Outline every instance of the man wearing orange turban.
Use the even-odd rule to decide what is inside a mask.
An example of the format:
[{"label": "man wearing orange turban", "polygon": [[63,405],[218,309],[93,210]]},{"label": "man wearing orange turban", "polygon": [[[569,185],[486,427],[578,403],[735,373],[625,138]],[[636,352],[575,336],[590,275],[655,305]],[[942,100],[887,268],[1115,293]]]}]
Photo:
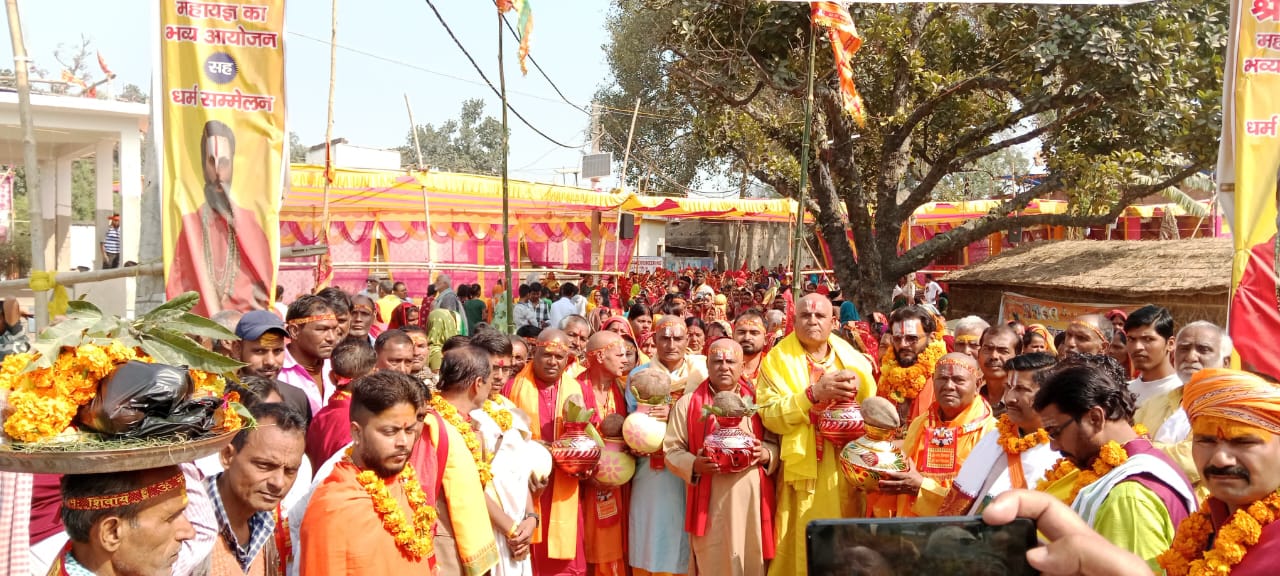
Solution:
[{"label": "man wearing orange turban", "polygon": [[1205,369],[1195,374],[1184,390],[1182,406],[1191,421],[1194,459],[1211,496],[1202,508],[1179,525],[1171,547],[1159,560],[1169,576],[1214,572],[1245,576],[1272,574],[1280,556],[1280,472],[1280,387],[1248,372],[1229,369]]}]

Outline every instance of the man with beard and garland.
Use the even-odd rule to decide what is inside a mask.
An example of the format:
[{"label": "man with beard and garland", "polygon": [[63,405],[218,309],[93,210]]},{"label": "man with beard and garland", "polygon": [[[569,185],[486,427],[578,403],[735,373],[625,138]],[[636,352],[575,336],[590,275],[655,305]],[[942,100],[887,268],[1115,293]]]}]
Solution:
[{"label": "man with beard and garland", "polygon": [[1010,376],[1002,398],[1007,411],[998,418],[996,428],[984,435],[965,460],[939,512],[942,516],[962,516],[979,514],[992,499],[1009,490],[1034,488],[1060,456],[1049,445],[1049,437],[1041,426],[1040,417],[1033,407],[1034,397],[1047,373],[1056,363],[1056,357],[1046,353],[1032,353],[1013,357],[1004,366]]},{"label": "man with beard and garland", "polygon": [[[439,418],[427,418],[423,441],[434,447],[447,446],[447,455],[436,504],[437,522],[434,539],[438,575],[443,576],[478,576],[488,573],[500,560],[495,538],[491,525],[490,506],[483,490],[492,482],[492,473],[487,455],[470,420],[470,413],[482,407],[490,393],[490,358],[485,350],[465,344],[444,352],[437,389],[428,402],[432,410]],[[532,522],[524,527],[532,534]]]},{"label": "man with beard and garland", "polygon": [[[584,488],[586,539],[585,547],[591,574],[620,576],[626,573],[627,559],[626,530],[629,508],[625,487],[592,483]],[[581,387],[590,389],[594,401],[592,422],[598,426],[609,414],[627,415],[627,405],[621,384],[626,375],[627,356],[623,336],[611,331],[600,331],[592,335],[585,344],[584,369],[577,379]]]},{"label": "man with beard and garland", "polygon": [[923,308],[910,306],[895,310],[889,317],[891,347],[882,354],[877,393],[897,405],[903,422],[909,422],[928,412],[934,401],[932,382],[935,363],[946,353],[945,343],[933,336],[937,326],[935,317]]},{"label": "man with beard and garland", "polygon": [[838,460],[841,447],[818,435],[813,415],[834,402],[861,401],[877,393],[870,364],[863,355],[833,332],[835,325],[834,311],[829,298],[819,294],[809,294],[799,300],[795,316],[795,330],[768,353],[762,364],[756,386],[762,422],[767,429],[780,436],[779,448],[782,467],[775,520],[776,554],[768,573],[775,575],[803,574],[807,563],[805,531],[810,520],[863,516],[866,502],[851,487],[839,469]]},{"label": "man with beard and garland", "polygon": [[485,454],[489,454],[492,480],[485,488],[491,521],[500,559],[492,571],[493,576],[531,576],[533,572],[530,556],[532,537],[538,522],[533,510],[534,495],[530,493],[529,480],[532,473],[531,450],[546,450],[532,441],[527,416],[499,392],[515,373],[524,366],[523,360],[516,366],[514,342],[519,341],[521,355],[525,353],[523,341],[493,329],[486,329],[471,337],[470,344],[490,353],[490,395],[480,408],[472,411],[471,416],[476,423]]},{"label": "man with beard and garland", "polygon": [[[547,328],[538,335],[530,361],[502,391],[520,411],[529,416],[532,441],[549,444],[557,440],[562,431],[564,402],[575,393],[586,402],[594,402],[590,388],[583,389],[577,380],[564,373],[571,354],[568,336],[560,329]],[[533,502],[534,518],[537,522],[533,538],[532,555],[533,572],[540,576],[585,574],[587,569],[584,547],[584,519],[580,496],[582,492],[580,480],[556,468],[546,483],[531,483],[530,487],[536,498]]]},{"label": "man with beard and garland", "polygon": [[764,355],[767,335],[763,317],[757,311],[747,311],[737,317],[733,328],[732,337],[741,347],[743,351],[743,376],[754,386],[757,380]]},{"label": "man with beard and garland", "polygon": [[1053,447],[1064,456],[1038,485],[1037,490],[1049,492],[1067,502],[1093,529],[1113,543],[1136,554],[1154,566],[1155,558],[1169,548],[1176,526],[1197,508],[1191,484],[1177,465],[1162,451],[1155,447],[1133,427],[1134,396],[1127,386],[1120,366],[1112,357],[1099,355],[1087,356],[1074,355],[1066,359],[1045,381],[1036,395],[1035,405]]},{"label": "man with beard and garland", "polygon": [[300,573],[310,576],[369,574],[430,574],[435,570],[434,532],[437,516],[433,497],[438,491],[436,470],[417,470],[409,463],[411,451],[422,431],[425,406],[422,385],[406,374],[380,370],[352,382],[351,417],[352,446],[311,496],[300,528]]},{"label": "man with beard and garland", "polygon": [[[639,455],[631,485],[632,489],[628,522],[628,563],[637,574],[685,574],[688,566],[689,550],[688,534],[676,529],[685,518],[684,499],[676,497],[683,489],[685,482],[665,467],[664,455],[659,454]],[[705,356],[691,354],[687,352],[688,332],[684,317],[668,313],[654,325],[654,338],[657,349],[652,361],[633,370],[629,378],[635,379],[651,368],[666,372],[670,381],[669,388],[671,402],[676,400],[706,379]],[[639,404],[634,392],[638,387],[629,379],[626,397],[629,412],[635,411]],[[669,405],[664,404],[649,412],[650,417],[665,422],[669,414]]]},{"label": "man with beard and garland", "polygon": [[1159,563],[1169,576],[1208,573],[1248,576],[1274,574],[1280,558],[1280,482],[1280,389],[1276,385],[1248,372],[1228,369],[1206,369],[1197,373],[1186,386],[1182,404],[1192,423],[1194,460],[1211,495],[1202,509],[1180,524],[1169,551],[1159,556]]},{"label": "man with beard and garland", "polygon": [[911,422],[901,447],[911,465],[907,471],[899,473],[882,473],[878,491],[868,495],[868,515],[880,518],[936,515],[963,464],[982,437],[995,428],[996,422],[986,401],[978,394],[977,383],[980,371],[976,361],[967,354],[951,353],[936,362],[932,385],[936,401],[927,412]]},{"label": "man with beard and garland", "polygon": [[731,339],[721,339],[709,345],[709,378],[692,392],[679,399],[672,409],[664,442],[667,463],[687,484],[685,530],[690,535],[691,555],[689,574],[765,576],[767,564],[775,554],[773,518],[774,488],[770,475],[775,472],[779,462],[775,437],[767,436],[758,415],[742,418],[739,427],[756,440],[752,464],[742,471],[722,470],[703,450],[705,440],[714,429],[713,418],[704,417],[703,409],[711,407],[717,393],[729,392],[753,401],[756,395],[754,386],[742,375],[742,348]]}]

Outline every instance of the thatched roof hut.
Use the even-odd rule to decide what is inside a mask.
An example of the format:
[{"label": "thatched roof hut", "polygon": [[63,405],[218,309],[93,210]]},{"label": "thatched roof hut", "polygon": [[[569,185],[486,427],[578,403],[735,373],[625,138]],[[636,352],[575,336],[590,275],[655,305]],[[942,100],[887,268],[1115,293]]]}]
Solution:
[{"label": "thatched roof hut", "polygon": [[1113,303],[1119,305],[1159,304],[1170,308],[1179,324],[1202,319],[1225,325],[1231,274],[1232,244],[1230,237],[1162,241],[1046,241],[1023,245],[965,269],[950,273],[941,280],[949,286],[951,318],[974,314],[990,319],[997,318],[1001,292],[1014,292],[1037,298],[1072,303]]}]

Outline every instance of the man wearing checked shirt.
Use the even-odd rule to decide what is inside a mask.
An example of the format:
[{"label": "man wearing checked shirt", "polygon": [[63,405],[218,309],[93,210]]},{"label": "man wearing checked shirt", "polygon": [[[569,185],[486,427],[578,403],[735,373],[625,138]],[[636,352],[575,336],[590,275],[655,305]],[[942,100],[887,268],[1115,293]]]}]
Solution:
[{"label": "man wearing checked shirt", "polygon": [[277,538],[275,533],[288,534],[287,526],[279,525],[283,515],[280,509],[281,502],[294,483],[304,454],[306,424],[301,414],[284,404],[265,403],[253,406],[251,413],[259,425],[242,429],[220,455],[224,471],[206,479],[218,526],[218,538],[207,563],[210,574],[244,574],[254,576],[277,575],[291,551],[288,540]]}]

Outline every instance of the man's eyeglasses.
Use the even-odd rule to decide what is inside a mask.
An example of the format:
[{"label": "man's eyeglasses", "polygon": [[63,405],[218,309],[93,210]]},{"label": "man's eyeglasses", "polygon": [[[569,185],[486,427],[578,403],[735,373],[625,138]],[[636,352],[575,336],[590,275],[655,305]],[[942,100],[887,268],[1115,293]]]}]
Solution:
[{"label": "man's eyeglasses", "polygon": [[1067,427],[1077,422],[1074,418],[1064,423],[1055,427],[1051,428],[1046,427],[1045,430],[1050,439],[1056,440],[1060,437]]},{"label": "man's eyeglasses", "polygon": [[514,370],[514,365],[491,365],[491,372],[500,373],[506,375],[510,375]]}]

